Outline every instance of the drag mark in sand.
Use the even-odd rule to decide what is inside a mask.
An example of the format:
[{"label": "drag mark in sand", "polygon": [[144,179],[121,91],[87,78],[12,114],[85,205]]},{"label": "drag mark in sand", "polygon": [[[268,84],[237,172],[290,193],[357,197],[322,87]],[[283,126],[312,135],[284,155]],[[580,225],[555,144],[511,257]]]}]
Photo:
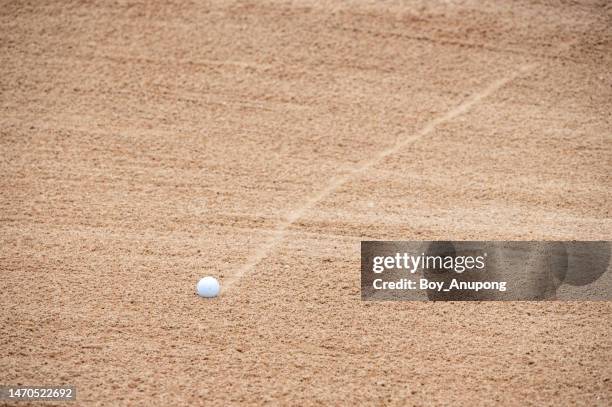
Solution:
[{"label": "drag mark in sand", "polygon": [[391,146],[381,151],[370,159],[362,162],[349,169],[346,173],[333,177],[325,187],[306,198],[300,206],[287,213],[284,220],[278,223],[273,233],[238,270],[223,283],[223,292],[227,292],[238,281],[256,267],[258,263],[268,256],[279,243],[283,241],[290,226],[303,216],[305,212],[330,195],[343,185],[357,178],[365,171],[414,142],[434,131],[436,127],[468,112],[471,108],[519,76],[533,70],[538,64],[534,63],[522,66],[512,73],[492,83],[481,91],[474,94],[454,108],[429,122],[419,131],[414,135],[400,139]]}]

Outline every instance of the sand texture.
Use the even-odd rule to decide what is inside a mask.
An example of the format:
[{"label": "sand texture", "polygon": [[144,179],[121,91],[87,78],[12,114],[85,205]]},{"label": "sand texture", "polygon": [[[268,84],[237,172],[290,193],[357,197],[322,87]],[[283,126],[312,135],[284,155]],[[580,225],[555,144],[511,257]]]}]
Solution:
[{"label": "sand texture", "polygon": [[[612,240],[612,7],[608,1],[527,1],[479,0],[451,1],[214,1],[2,2],[0,15],[0,384],[75,384],[80,405],[418,405],[612,405],[612,305],[608,302],[379,302],[360,301],[360,240],[496,239]],[[196,280],[208,274],[221,278],[223,296],[207,301],[195,295]]]}]

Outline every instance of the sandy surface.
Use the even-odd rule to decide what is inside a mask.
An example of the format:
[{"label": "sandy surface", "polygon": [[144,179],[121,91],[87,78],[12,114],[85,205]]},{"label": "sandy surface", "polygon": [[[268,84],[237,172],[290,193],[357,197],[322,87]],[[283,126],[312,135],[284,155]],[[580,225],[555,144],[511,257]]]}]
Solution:
[{"label": "sandy surface", "polygon": [[[359,242],[363,239],[612,239],[612,7],[605,1],[500,1],[314,2],[105,2],[2,2],[0,17],[0,384],[75,384],[80,405],[266,404],[374,404],[417,405],[460,404],[608,405],[612,403],[612,305],[608,303],[363,303],[359,291]],[[219,275],[226,291],[216,300],[202,300],[193,293],[196,281],[205,274]]]}]

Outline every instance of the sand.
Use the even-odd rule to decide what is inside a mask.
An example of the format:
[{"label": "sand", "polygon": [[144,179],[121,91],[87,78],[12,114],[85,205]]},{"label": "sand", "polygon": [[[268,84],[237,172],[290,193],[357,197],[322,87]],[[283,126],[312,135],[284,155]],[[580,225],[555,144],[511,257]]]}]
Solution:
[{"label": "sand", "polygon": [[[311,1],[295,2],[241,1],[183,2],[3,2],[0,13],[0,384],[75,384],[79,405],[324,405],[610,405],[612,401],[612,305],[608,302],[421,302],[369,303],[360,301],[360,240],[502,239],[529,240],[612,239],[612,7],[605,1]],[[195,296],[196,280],[207,274],[219,277],[225,291],[214,301]]]}]

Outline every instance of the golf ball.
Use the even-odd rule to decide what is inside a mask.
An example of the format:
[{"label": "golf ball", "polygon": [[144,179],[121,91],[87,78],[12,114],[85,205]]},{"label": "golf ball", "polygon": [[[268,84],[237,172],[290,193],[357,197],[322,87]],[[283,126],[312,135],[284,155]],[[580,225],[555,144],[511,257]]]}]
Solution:
[{"label": "golf ball", "polygon": [[217,279],[211,276],[207,276],[199,280],[196,287],[197,294],[201,297],[210,298],[216,297],[219,293],[220,289],[220,285]]}]

